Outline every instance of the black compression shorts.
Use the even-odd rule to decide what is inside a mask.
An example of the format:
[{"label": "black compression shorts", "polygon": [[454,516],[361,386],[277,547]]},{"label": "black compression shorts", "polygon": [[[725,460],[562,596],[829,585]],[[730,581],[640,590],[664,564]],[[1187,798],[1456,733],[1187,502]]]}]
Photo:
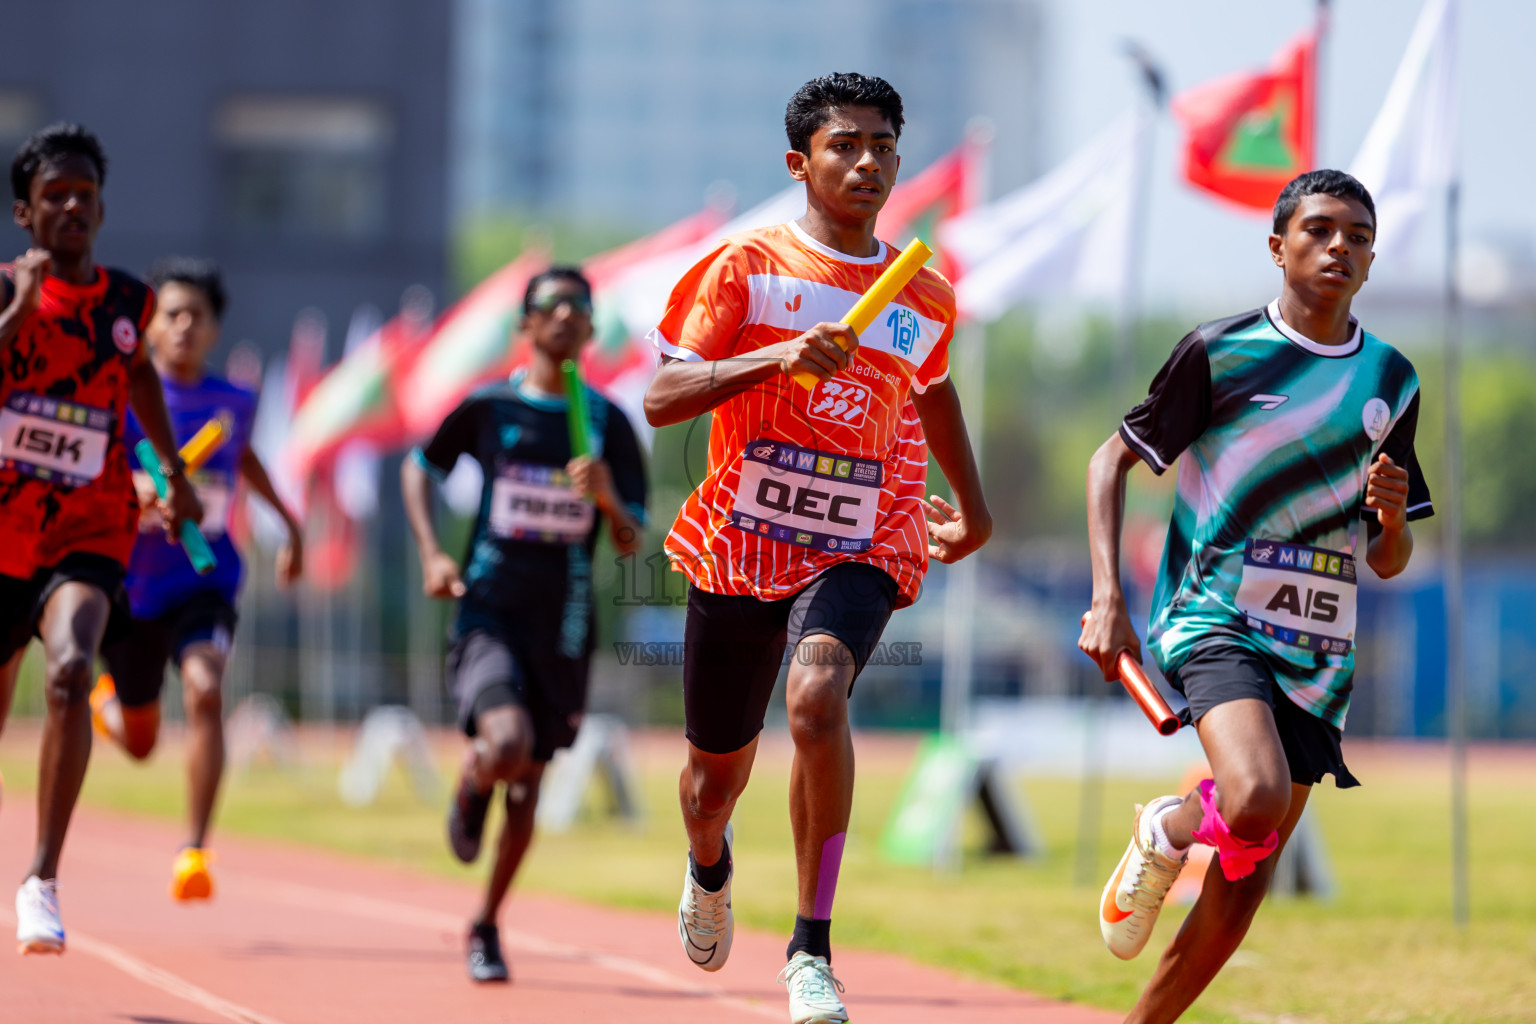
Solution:
[{"label": "black compression shorts", "polygon": [[690,586],[684,646],[684,696],[687,739],[704,752],[724,754],[744,748],[763,728],[766,710],[789,645],[793,650],[805,636],[824,635],[841,642],[802,652],[807,656],[852,657],[855,679],[869,659],[895,607],[898,586],[886,572],[862,563],[844,562],[832,566],[795,595],[778,601],[763,601],[751,596],[717,595]]}]

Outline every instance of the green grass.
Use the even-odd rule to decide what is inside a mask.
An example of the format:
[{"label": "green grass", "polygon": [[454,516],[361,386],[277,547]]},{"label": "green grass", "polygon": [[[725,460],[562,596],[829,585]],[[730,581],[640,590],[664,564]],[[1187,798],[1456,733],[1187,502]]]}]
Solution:
[{"label": "green grass", "polygon": [[[1287,1022],[1291,1024],[1495,1024],[1536,1021],[1536,827],[1536,788],[1529,784],[1536,755],[1474,759],[1471,813],[1473,924],[1461,932],[1450,923],[1448,813],[1443,757],[1438,752],[1381,754],[1357,744],[1350,760],[1368,785],[1350,793],[1321,788],[1312,798],[1340,886],[1334,902],[1276,901],[1266,905],[1238,956],[1185,1019],[1193,1021]],[[905,749],[882,740],[863,760],[839,895],[835,938],[840,944],[890,950],[981,978],[1116,1010],[1129,1008],[1183,912],[1169,908],[1146,955],[1125,965],[1103,951],[1094,917],[1098,884],[1074,885],[1079,790],[1075,782],[1035,779],[1022,785],[1048,848],[1039,860],[1024,862],[968,854],[962,870],[950,876],[884,864],[876,855],[877,840],[904,777]],[[348,809],[335,794],[336,757],[314,749],[306,766],[291,772],[260,765],[229,780],[219,820],[219,831],[307,843],[468,879],[482,876],[451,861],[442,841],[442,805],[418,804],[400,777],[392,779],[373,808]],[[569,834],[540,836],[519,881],[522,888],[596,903],[672,911],[684,847],[674,799],[681,739],[638,744],[648,814],[643,828],[631,829],[593,813]],[[786,933],[794,915],[794,869],[787,822],[787,766],[781,747],[766,751],[738,811],[736,913],[745,925]],[[171,744],[149,766],[130,766],[120,753],[98,745],[84,797],[87,804],[175,819],[182,808],[180,754]],[[1172,788],[1112,779],[1107,786],[1096,876],[1109,871],[1122,848],[1131,804]],[[7,820],[16,828],[18,795],[35,780],[35,735],[21,729],[0,748],[0,764],[12,792]],[[445,778],[454,762],[451,745],[442,751]]]}]

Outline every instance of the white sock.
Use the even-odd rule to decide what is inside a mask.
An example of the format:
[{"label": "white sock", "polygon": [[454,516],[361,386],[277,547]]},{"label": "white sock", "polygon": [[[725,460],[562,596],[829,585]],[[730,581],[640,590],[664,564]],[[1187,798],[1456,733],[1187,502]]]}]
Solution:
[{"label": "white sock", "polygon": [[1183,804],[1175,804],[1169,806],[1151,819],[1150,830],[1154,844],[1161,854],[1171,860],[1182,861],[1188,852],[1188,847],[1181,848],[1173,846],[1163,827],[1163,822],[1166,816],[1179,808]]}]

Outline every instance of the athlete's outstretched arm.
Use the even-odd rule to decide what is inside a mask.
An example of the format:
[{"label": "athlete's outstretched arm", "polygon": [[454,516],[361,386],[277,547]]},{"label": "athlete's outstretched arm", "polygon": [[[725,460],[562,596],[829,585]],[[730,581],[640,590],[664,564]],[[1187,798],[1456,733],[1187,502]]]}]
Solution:
[{"label": "athlete's outstretched arm", "polygon": [[1369,468],[1364,506],[1376,512],[1376,520],[1368,522],[1367,562],[1380,578],[1391,578],[1405,570],[1413,550],[1413,538],[1406,516],[1410,477],[1407,469],[1395,463],[1383,452]]},{"label": "athlete's outstretched arm", "polygon": [[1090,459],[1087,476],[1087,515],[1092,574],[1092,615],[1085,624],[1078,646],[1099,664],[1106,680],[1118,679],[1117,661],[1121,651],[1128,651],[1141,662],[1141,648],[1127,609],[1120,577],[1120,550],[1127,476],[1139,459],[1116,431]]},{"label": "athlete's outstretched arm", "polygon": [[946,379],[921,393],[912,392],[912,400],[921,420],[930,451],[950,485],[958,505],[958,511],[936,495],[926,504],[928,513],[929,555],[942,562],[951,564],[981,547],[991,536],[994,524],[982,490],[980,478],[968,436],[958,396],[951,380]]},{"label": "athlete's outstretched arm", "polygon": [[650,426],[659,427],[694,419],[742,391],[782,375],[808,373],[823,381],[848,366],[857,347],[857,335],[844,323],[822,323],[796,338],[725,359],[709,361],[690,361],[665,356],[645,395],[644,409]]},{"label": "athlete's outstretched arm", "polygon": [[145,346],[140,345],[135,352],[129,368],[130,402],[134,413],[145,435],[156,451],[166,471],[167,497],[161,504],[168,537],[177,540],[183,521],[200,523],[203,515],[202,506],[186,476],[158,374],[147,354]]},{"label": "athlete's outstretched arm", "polygon": [[456,561],[441,549],[435,531],[432,506],[432,481],[413,455],[402,461],[401,477],[402,499],[409,525],[416,540],[423,574],[424,589],[428,596],[444,598],[461,598],[466,590]]},{"label": "athlete's outstretched arm", "polygon": [[254,451],[247,446],[241,457],[239,470],[242,477],[257,495],[261,497],[284,521],[288,532],[288,541],[278,553],[276,566],[279,584],[285,587],[303,574],[303,527],[277,493],[262,463]]}]

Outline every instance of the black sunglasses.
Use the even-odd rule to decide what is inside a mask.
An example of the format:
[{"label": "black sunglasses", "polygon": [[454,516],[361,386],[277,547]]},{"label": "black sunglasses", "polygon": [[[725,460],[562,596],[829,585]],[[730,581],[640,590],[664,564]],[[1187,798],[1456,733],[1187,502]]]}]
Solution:
[{"label": "black sunglasses", "polygon": [[593,309],[591,299],[585,295],[554,292],[537,296],[529,302],[528,311],[550,315],[563,304],[569,305],[573,313],[590,316]]}]

